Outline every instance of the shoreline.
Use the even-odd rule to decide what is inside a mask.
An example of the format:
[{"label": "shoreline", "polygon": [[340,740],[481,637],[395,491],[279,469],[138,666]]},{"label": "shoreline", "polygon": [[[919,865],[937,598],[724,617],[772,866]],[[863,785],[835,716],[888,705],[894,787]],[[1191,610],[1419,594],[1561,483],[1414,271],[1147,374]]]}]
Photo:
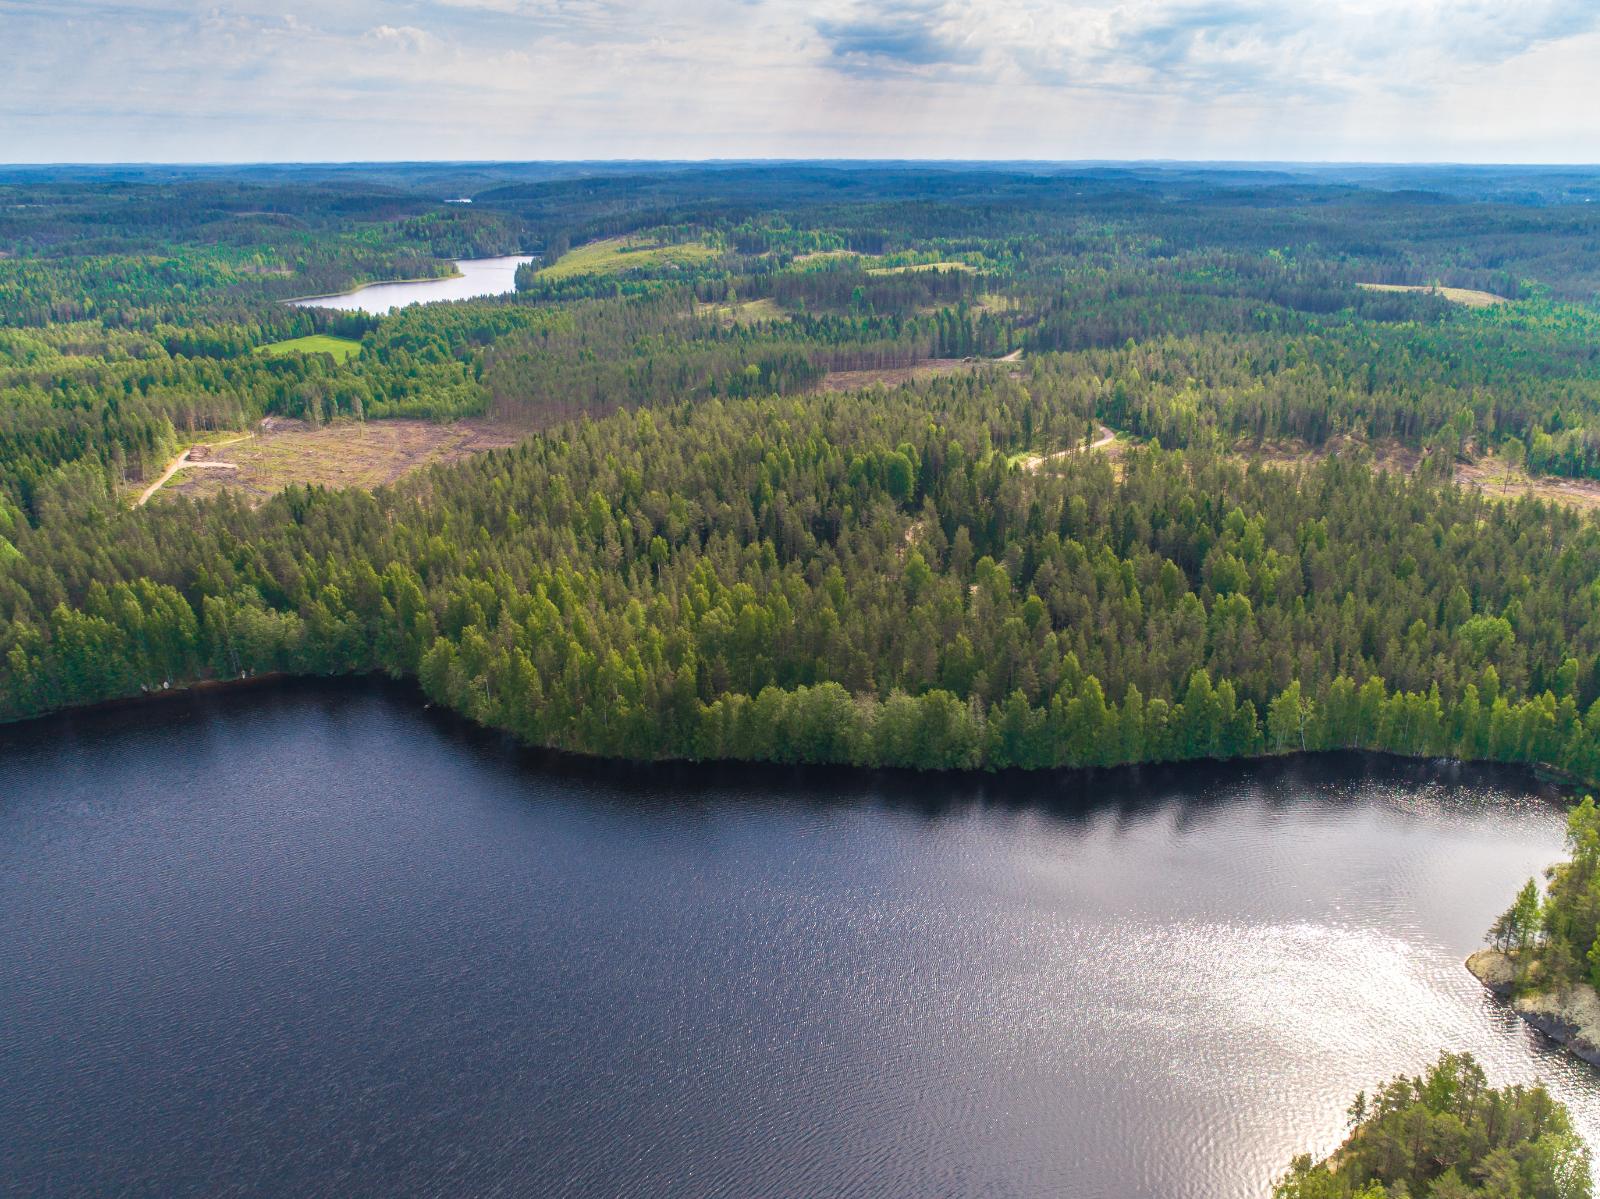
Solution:
[{"label": "shoreline", "polygon": [[128,709],[211,693],[245,691],[260,686],[323,678],[353,678],[362,676],[318,676],[279,671],[231,678],[197,679],[174,683],[170,686],[61,708],[50,712],[15,720],[0,721],[0,730],[18,729],[36,723],[98,712]]},{"label": "shoreline", "polygon": [[788,763],[761,759],[664,757],[660,758],[611,757],[525,742],[508,730],[484,724],[426,695],[413,675],[396,676],[380,669],[324,674],[277,671],[240,677],[204,678],[172,683],[170,687],[79,704],[19,719],[0,721],[0,735],[31,725],[104,711],[129,710],[183,698],[196,699],[275,686],[381,683],[406,688],[422,711],[479,740],[500,742],[517,754],[563,770],[610,776],[660,778],[664,772],[685,778],[734,771],[744,775],[754,770],[785,778],[806,775],[900,779],[925,785],[931,778],[970,783],[999,781],[1031,787],[1087,782],[1117,775],[1141,776],[1154,772],[1273,767],[1290,769],[1303,760],[1344,755],[1443,778],[1470,771],[1516,772],[1548,789],[1570,790],[1590,786],[1554,768],[1529,763],[1400,754],[1382,750],[1353,747],[1269,753],[1227,758],[1160,759],[1109,766],[1061,766],[1038,769],[973,767],[930,770],[840,762]]},{"label": "shoreline", "polygon": [[1503,1003],[1526,1024],[1569,1054],[1600,1068],[1600,997],[1593,987],[1580,983],[1561,991],[1515,993],[1515,964],[1510,956],[1492,948],[1483,948],[1468,956],[1464,967],[1490,994]]},{"label": "shoreline", "polygon": [[482,258],[453,259],[451,274],[408,278],[370,280],[338,293],[323,293],[282,298],[276,302],[288,305],[310,305],[313,301],[345,298],[375,287],[403,284],[438,282],[466,277],[466,273],[459,268],[463,262],[480,262],[503,258],[515,258],[536,261],[540,256],[520,252],[503,255],[488,255]]},{"label": "shoreline", "polygon": [[323,293],[283,298],[278,303],[291,305],[306,304],[316,300],[335,299],[356,295],[365,290],[375,287],[400,284],[435,282],[465,277],[464,273],[455,264],[452,273],[446,275],[393,279],[374,280],[356,285],[344,291],[336,293]]}]

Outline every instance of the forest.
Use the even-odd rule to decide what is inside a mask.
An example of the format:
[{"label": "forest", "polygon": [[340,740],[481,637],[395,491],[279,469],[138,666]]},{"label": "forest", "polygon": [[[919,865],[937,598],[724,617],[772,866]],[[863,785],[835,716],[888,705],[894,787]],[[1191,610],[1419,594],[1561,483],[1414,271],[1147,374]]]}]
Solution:
[{"label": "forest", "polygon": [[[175,177],[11,174],[0,179],[0,718],[13,719],[206,679],[379,671],[416,679],[431,698],[534,745],[604,756],[985,769],[1079,767],[1343,748],[1526,763],[1600,781],[1600,525],[1591,511],[1461,477],[1474,462],[1512,463],[1531,478],[1600,479],[1600,214],[1531,176],[1526,191],[1480,179],[1214,178],[1199,173],[752,167],[592,173],[199,171]],[[272,416],[316,430],[395,418],[492,421],[521,438],[513,447],[424,468],[378,491],[290,485],[268,500],[128,497],[189,444]],[[282,303],[379,279],[448,275],[454,257],[537,253],[510,296],[415,306],[380,317]],[[318,333],[360,344],[347,356],[291,348]],[[1483,308],[1454,303],[1433,285],[1493,293]]]}]

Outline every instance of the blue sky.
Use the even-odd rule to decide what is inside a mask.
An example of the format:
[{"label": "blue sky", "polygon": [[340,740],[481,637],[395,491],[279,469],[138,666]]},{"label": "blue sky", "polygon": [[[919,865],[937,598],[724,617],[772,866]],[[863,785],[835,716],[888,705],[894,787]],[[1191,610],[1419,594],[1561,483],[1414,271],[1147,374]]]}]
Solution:
[{"label": "blue sky", "polygon": [[0,83],[0,160],[13,162],[766,157],[1133,158],[1537,162],[1600,162],[1600,0],[879,0],[338,0],[193,4],[169,0],[0,0],[0,37],[8,68]]}]

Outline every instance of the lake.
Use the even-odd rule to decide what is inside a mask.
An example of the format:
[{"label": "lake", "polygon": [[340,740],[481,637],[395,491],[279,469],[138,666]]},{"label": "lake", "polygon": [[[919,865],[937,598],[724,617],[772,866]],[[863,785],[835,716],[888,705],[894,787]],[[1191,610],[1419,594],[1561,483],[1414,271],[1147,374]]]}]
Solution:
[{"label": "lake", "polygon": [[584,768],[523,754],[422,705],[409,687],[362,682],[288,685],[167,700],[0,729],[0,1192],[8,1196],[795,1196],[1260,1197],[1293,1153],[1336,1145],[1352,1094],[1447,1047],[1478,1053],[1496,1083],[1545,1077],[1592,1140],[1600,1130],[1600,1075],[1556,1053],[1486,996],[1460,964],[1519,884],[1561,853],[1562,810],[1517,773],[1434,769],[1357,756],[1043,780]]},{"label": "lake", "polygon": [[445,300],[457,300],[512,293],[515,289],[515,273],[519,266],[535,260],[532,255],[520,255],[457,260],[455,264],[460,274],[451,278],[373,283],[345,294],[308,298],[291,301],[295,306],[366,312],[373,315],[382,315],[411,304]]}]

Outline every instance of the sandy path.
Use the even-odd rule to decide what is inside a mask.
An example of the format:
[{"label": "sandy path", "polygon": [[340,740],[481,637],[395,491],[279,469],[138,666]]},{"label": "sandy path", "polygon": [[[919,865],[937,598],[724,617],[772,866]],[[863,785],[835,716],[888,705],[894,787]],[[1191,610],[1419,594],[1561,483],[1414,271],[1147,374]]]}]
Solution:
[{"label": "sandy path", "polygon": [[1116,434],[1110,427],[1102,424],[1099,428],[1099,437],[1088,446],[1074,446],[1044,455],[1029,455],[1019,461],[1024,469],[1031,472],[1036,471],[1047,462],[1065,457],[1087,450],[1103,449],[1115,440]]},{"label": "sandy path", "polygon": [[[189,456],[192,450],[201,447],[191,446],[185,450],[170,463],[160,477],[149,486],[137,499],[134,506],[143,506],[178,471],[186,466],[213,469],[237,470],[236,464],[223,462],[189,461]],[[207,449],[230,445],[249,439],[254,434],[246,434],[228,440],[203,444]]]}]

